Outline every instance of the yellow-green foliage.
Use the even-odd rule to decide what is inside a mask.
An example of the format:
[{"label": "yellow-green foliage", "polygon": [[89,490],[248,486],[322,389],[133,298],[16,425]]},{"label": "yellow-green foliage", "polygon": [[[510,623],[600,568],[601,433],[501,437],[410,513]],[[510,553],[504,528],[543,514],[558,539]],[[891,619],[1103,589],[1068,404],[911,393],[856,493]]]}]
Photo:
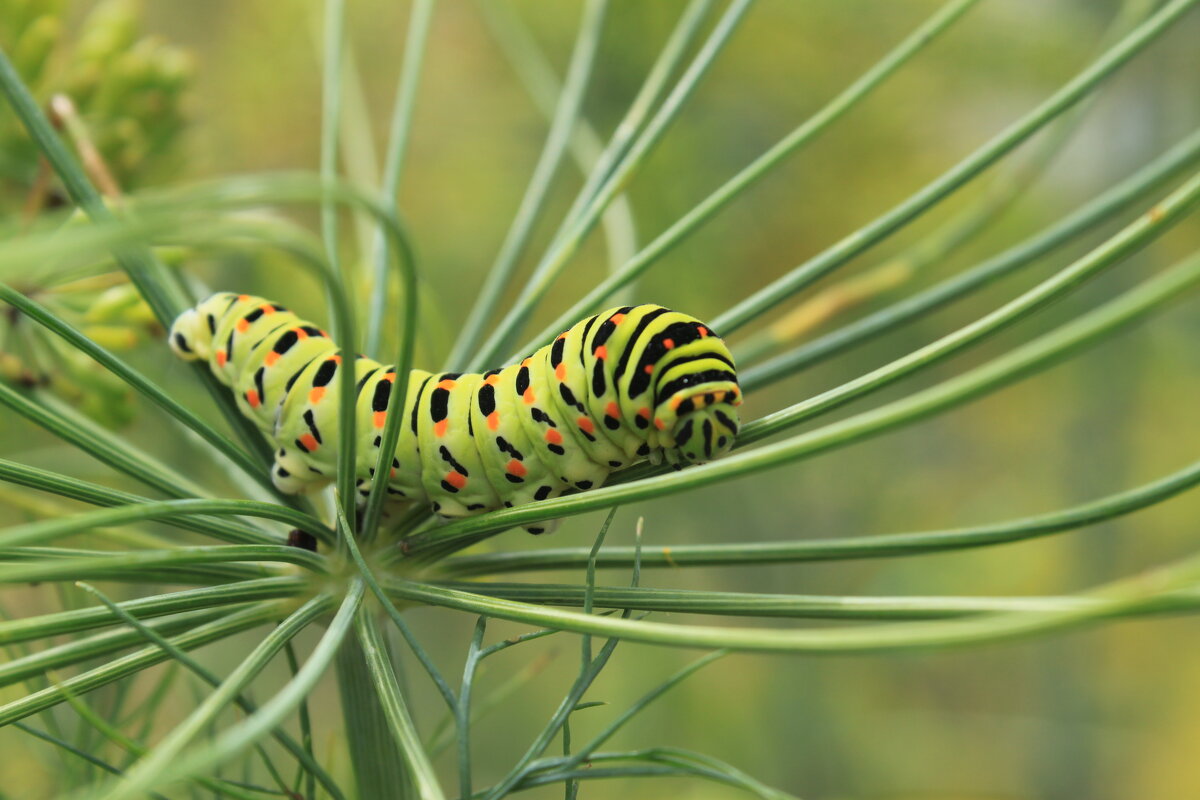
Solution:
[{"label": "yellow-green foliage", "polygon": [[[61,0],[0,0],[0,42],[41,103],[62,92],[73,101],[101,155],[121,188],[132,189],[168,170],[184,120],[183,99],[192,71],[190,59],[182,49],[141,31],[139,2],[135,0],[106,0],[94,6],[74,25],[67,24],[72,5]],[[17,203],[37,173],[36,149],[13,114],[0,115],[0,175],[7,184],[0,203]]]}]

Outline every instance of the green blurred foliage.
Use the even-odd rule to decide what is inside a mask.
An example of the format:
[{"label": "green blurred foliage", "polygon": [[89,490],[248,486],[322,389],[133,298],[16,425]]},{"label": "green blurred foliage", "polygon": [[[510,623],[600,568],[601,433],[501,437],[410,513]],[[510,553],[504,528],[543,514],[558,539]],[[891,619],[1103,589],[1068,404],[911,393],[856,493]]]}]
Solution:
[{"label": "green blurred foliage", "polygon": [[[38,99],[47,103],[54,94],[65,94],[73,102],[96,147],[119,186],[128,191],[170,174],[177,165],[175,147],[184,122],[183,97],[192,73],[191,59],[185,51],[160,36],[145,35],[141,28],[141,2],[137,0],[107,0],[94,4],[68,3],[63,0],[1,0],[0,5],[0,43]],[[0,177],[5,183],[0,209],[19,208],[38,173],[38,152],[8,108],[0,119]]]},{"label": "green blurred foliage", "polygon": [[[106,194],[118,194],[174,175],[179,167],[179,140],[184,124],[184,97],[193,66],[185,50],[143,30],[140,0],[107,0],[89,5],[58,0],[0,0],[0,44],[40,102],[51,108],[56,97],[67,97],[78,119],[57,119],[77,148],[77,154]],[[80,408],[87,416],[113,428],[127,425],[138,413],[129,387],[56,338],[13,311],[0,320],[0,376],[26,387],[40,387]],[[81,279],[71,265],[49,265],[21,279],[16,287],[109,348],[120,352],[158,338],[159,328],[130,285],[117,273]],[[0,232],[43,223],[38,217],[66,200],[17,117],[6,106],[0,117]],[[80,221],[77,215],[67,220],[64,229]],[[82,152],[81,147],[94,147],[95,156]]]},{"label": "green blurred foliage", "polygon": [[[1200,654],[1188,646],[1198,621],[1170,619],[1123,624],[1049,639],[966,651],[886,658],[734,656],[689,679],[616,737],[614,746],[674,745],[710,752],[762,779],[810,799],[1191,798],[1200,794],[1193,754],[1200,743]],[[1057,369],[910,429],[750,480],[621,510],[607,541],[629,544],[637,516],[646,516],[646,545],[889,533],[978,523],[1054,509],[1148,481],[1196,458],[1200,320],[1193,301]],[[901,200],[1046,96],[1089,60],[1117,4],[1090,0],[1007,0],[983,4],[869,100],[668,256],[640,283],[635,297],[710,317]],[[420,359],[431,366],[444,357],[519,202],[546,129],[469,1],[443,0],[436,11],[400,205],[416,239],[425,282]],[[931,0],[762,0],[630,190],[642,242],[646,242],[851,81],[940,4]],[[319,137],[318,6],[255,0],[148,4],[146,28],[194,52],[194,131],[187,143],[186,171],[191,177],[316,166]],[[1200,498],[1192,493],[1119,521],[1035,542],[913,559],[783,567],[649,572],[646,585],[787,593],[1024,595],[1065,593],[1193,550]],[[1106,86],[1081,130],[1033,190],[975,241],[892,296],[956,272],[1038,230],[1166,149],[1197,124],[1200,20],[1194,12]],[[1100,231],[983,294],[747,399],[752,418],[855,377],[994,308],[1103,238]],[[553,653],[549,667],[475,730],[477,784],[497,776],[517,757],[562,695],[577,665],[575,640],[558,635],[499,656],[480,682],[481,697],[523,665]],[[619,119],[683,4],[616,0],[585,112],[603,134]],[[979,363],[1191,252],[1200,241],[1194,226],[1181,228],[1094,283],[990,342],[868,402],[895,397]],[[351,4],[349,32],[376,143],[385,141],[408,4],[365,0]],[[320,320],[326,312],[318,287],[280,256],[243,253],[195,258],[188,268],[212,288],[264,293]],[[691,657],[688,653],[623,644],[592,695],[612,705],[582,713],[572,722],[578,740]],[[122,482],[21,422],[0,419],[0,453],[49,466],[119,486]],[[157,415],[147,411],[129,429],[132,440],[166,461],[195,464],[195,478],[232,494],[226,476]],[[42,797],[60,763],[43,745],[0,731],[0,774],[16,776],[10,797]],[[473,620],[443,612],[416,611],[413,624],[450,676],[458,673]],[[573,38],[576,4],[523,0],[516,6],[561,70]],[[584,798],[726,798],[734,792],[709,785],[616,781],[584,784]],[[604,274],[604,254],[595,235],[530,328],[548,319]],[[981,190],[973,185],[848,270],[867,269],[935,228]],[[331,680],[316,695],[317,753],[347,774]],[[197,383],[158,345],[141,348],[138,363],[208,408]],[[440,702],[414,664],[407,664],[424,733],[440,718]],[[593,516],[566,521],[551,545],[589,544],[600,520]],[[5,599],[8,612],[28,614],[57,607],[50,593],[27,591]],[[549,220],[564,212],[579,182],[573,173],[555,193]],[[505,549],[548,545],[512,531],[488,544]],[[243,651],[234,647],[202,653],[218,670],[234,664]],[[543,223],[532,250],[545,246],[553,226]],[[283,667],[260,678],[263,686],[279,685]],[[22,40],[37,65],[32,25]],[[188,708],[181,697],[160,728]],[[509,635],[514,626],[493,624],[492,636]],[[574,572],[547,579],[580,582]]]}]

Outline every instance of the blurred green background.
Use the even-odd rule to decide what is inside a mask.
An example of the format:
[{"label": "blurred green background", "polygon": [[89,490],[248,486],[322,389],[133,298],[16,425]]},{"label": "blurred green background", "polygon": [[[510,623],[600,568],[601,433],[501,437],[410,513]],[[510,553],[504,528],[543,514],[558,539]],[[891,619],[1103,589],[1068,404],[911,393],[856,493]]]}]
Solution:
[{"label": "blurred green background", "polygon": [[[901,657],[732,656],[706,669],[652,707],[613,741],[618,746],[678,745],[711,753],[765,781],[808,798],[1192,798],[1200,796],[1200,691],[1196,620],[1181,618],[1124,623],[1030,642]],[[608,542],[627,545],[642,515],[647,545],[859,535],[944,528],[1047,511],[1146,482],[1192,461],[1200,446],[1196,398],[1200,392],[1200,317],[1194,300],[1054,370],[910,429],[754,478],[619,511]],[[632,296],[709,318],[905,198],[1053,91],[1089,61],[1118,3],[1089,0],[995,0],[983,3],[872,97],[655,266]],[[444,358],[515,211],[547,129],[470,1],[442,0],[435,14],[400,202],[426,279],[419,360],[433,366]],[[642,244],[830,99],[941,4],[923,1],[761,0],[629,191]],[[253,0],[161,1],[146,5],[146,29],[186,47],[194,61],[180,178],[316,166],[319,141],[319,6]],[[958,554],[845,564],[650,571],[645,585],[810,594],[1028,595],[1066,593],[1193,551],[1200,500],[1194,492],[1126,519],[1038,541]],[[1200,120],[1200,18],[1193,12],[1105,86],[1082,128],[1034,189],[975,241],[892,296],[961,270],[1052,222],[1180,140]],[[475,730],[477,785],[497,777],[519,756],[564,692],[578,664],[575,639],[558,635],[496,658],[481,693],[531,664],[542,671]],[[985,293],[747,399],[750,419],[853,378],[998,306],[1103,238],[1101,229]],[[615,0],[585,111],[602,136],[617,123],[684,4]],[[898,397],[995,355],[1190,253],[1200,241],[1194,221],[1038,316],[867,403]],[[384,142],[408,13],[407,3],[363,0],[350,4],[349,34],[374,143]],[[186,266],[212,288],[263,293],[321,320],[325,306],[317,286],[268,257],[251,253],[195,258]],[[689,653],[623,643],[591,696],[611,703],[572,718],[580,738],[695,655]],[[23,422],[0,418],[0,455],[122,487],[123,480]],[[0,774],[9,797],[47,797],[58,763],[45,746],[0,730]],[[121,432],[171,464],[194,463],[194,479],[235,494],[219,469],[151,411]],[[579,12],[576,3],[525,0],[514,4],[561,72]],[[449,675],[458,673],[474,619],[446,612],[418,610],[412,622]],[[734,791],[700,783],[615,781],[584,784],[586,798],[733,798]],[[607,268],[598,234],[549,297],[531,331],[579,297]],[[870,267],[935,228],[979,190],[973,185],[839,275]],[[316,696],[317,751],[347,770],[331,679]],[[595,515],[567,520],[552,539],[533,540],[514,530],[489,543],[501,548],[590,544],[601,519]],[[137,350],[134,360],[211,410],[191,375],[153,342]],[[40,588],[4,592],[7,613],[23,616],[85,601]],[[422,731],[430,731],[442,708],[423,675],[409,669]],[[579,187],[578,171],[566,166],[547,219],[557,221]],[[235,664],[240,652],[208,649],[203,660],[219,669]],[[377,155],[358,147],[354,157],[370,169]],[[544,223],[532,251],[545,247],[553,226]],[[192,700],[181,692],[172,714],[183,716]],[[19,521],[28,511],[3,505],[5,518]],[[491,636],[509,635],[518,628],[494,622]],[[262,686],[278,685],[284,672],[267,671]],[[560,787],[527,793],[529,797],[558,797]],[[628,575],[606,572],[601,581],[621,584]],[[545,578],[579,583],[574,572]]]}]

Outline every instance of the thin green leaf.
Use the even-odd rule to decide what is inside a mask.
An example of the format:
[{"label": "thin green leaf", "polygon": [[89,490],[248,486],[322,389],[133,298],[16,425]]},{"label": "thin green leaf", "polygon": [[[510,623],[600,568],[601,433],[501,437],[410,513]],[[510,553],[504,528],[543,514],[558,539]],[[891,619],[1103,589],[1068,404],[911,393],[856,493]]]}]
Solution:
[{"label": "thin green leaf", "polygon": [[792,154],[814,139],[896,72],[925,46],[946,30],[978,0],[954,0],[945,5],[873,66],[815,114],[730,179],[641,250],[618,271],[601,282],[581,300],[566,311],[523,346],[518,352],[530,352],[596,308],[615,291],[633,281],[678,244]]},{"label": "thin green leaf", "polygon": [[[135,630],[144,638],[160,648],[178,663],[184,666],[204,682],[215,688],[221,685],[219,677],[201,665],[151,627],[142,623],[98,590],[85,583],[78,583],[81,588],[95,596],[109,611]],[[276,729],[271,734],[298,762],[312,777],[319,779],[329,793],[336,797],[340,793],[330,775],[312,758],[311,754],[282,729]],[[283,793],[288,793],[289,789],[264,748],[260,744],[255,747],[268,771]],[[243,694],[239,692],[232,701],[248,715],[257,712],[257,706]]]},{"label": "thin green leaf", "polygon": [[[781,563],[915,555],[1014,542],[1072,530],[1117,518],[1163,502],[1200,484],[1200,461],[1145,485],[1066,509],[995,523],[938,531],[772,542],[747,542],[700,545],[687,544],[656,547],[642,555],[646,566],[673,568],[692,566]],[[481,575],[520,571],[575,568],[591,563],[591,552],[583,547],[551,550],[486,553],[452,558],[439,565],[445,574],[455,576]],[[596,557],[597,567],[627,568],[634,562],[634,547],[603,549]]]},{"label": "thin green leaf", "polygon": [[[168,659],[162,650],[156,647],[147,647],[108,662],[101,666],[59,682],[58,684],[22,697],[0,707],[0,727],[14,721],[44,710],[64,701],[67,694],[79,695],[143,670]],[[276,620],[283,609],[277,601],[257,604],[233,613],[219,620],[195,627],[171,639],[172,643],[183,649],[191,649]]]},{"label": "thin green leaf", "polygon": [[739,381],[745,391],[749,392],[810,367],[863,342],[879,336],[989,285],[1033,263],[1124,210],[1148,191],[1200,159],[1200,135],[1198,131],[1177,144],[1161,156],[1072,213],[1022,242],[957,275],[767,361],[740,371]]},{"label": "thin green leaf", "polygon": [[[92,528],[143,521],[164,520],[197,515],[234,515],[274,520],[298,528],[328,541],[329,531],[320,521],[292,509],[277,505],[248,500],[221,500],[181,499],[179,500],[151,501],[80,513],[68,517],[42,521],[0,529],[0,546],[7,547],[44,542],[86,531]],[[265,534],[258,534],[234,540],[265,547],[278,546],[284,541],[284,537]],[[303,550],[306,563],[323,565],[326,559],[318,554]]]},{"label": "thin green leaf", "polygon": [[269,545],[226,545],[213,547],[188,547],[162,551],[150,550],[124,552],[98,551],[87,557],[0,564],[0,583],[18,583],[99,578],[140,582],[196,582],[209,583],[213,580],[248,580],[276,575],[276,569],[262,564],[240,564],[228,562],[258,561],[306,564],[322,575],[326,570],[323,559],[312,561],[314,554],[297,548]]},{"label": "thin green leaf", "polygon": [[493,265],[487,274],[476,301],[465,320],[449,359],[450,369],[469,363],[475,365],[478,360],[468,356],[479,351],[484,329],[499,306],[510,283],[548,198],[550,189],[559,168],[578,119],[597,51],[609,0],[587,0],[582,9],[579,27],[563,87],[543,148],[517,212]]},{"label": "thin green leaf", "polygon": [[[135,798],[139,792],[201,773],[236,756],[278,726],[310,692],[333,660],[352,623],[364,595],[364,583],[354,580],[328,628],[297,675],[253,715],[225,730],[212,741],[181,752],[172,764],[166,741],[160,742],[148,760],[138,764],[104,799]],[[246,673],[255,673],[276,649],[295,633],[281,624],[256,647],[254,652],[226,681],[221,687],[232,689]],[[306,606],[288,618],[298,630],[332,605],[329,596],[323,595],[309,602],[315,607]],[[176,728],[168,738],[173,740],[183,726]]]},{"label": "thin green leaf", "polygon": [[427,603],[514,621],[661,645],[759,651],[823,653],[878,653],[971,645],[1005,640],[1065,629],[1143,607],[1153,607],[1179,591],[1191,589],[1200,574],[1200,557],[1195,555],[1149,572],[1109,583],[1075,595],[1091,602],[1036,612],[1023,611],[987,614],[978,617],[931,622],[900,622],[869,626],[804,630],[746,629],[680,625],[592,615],[499,599],[413,582],[395,585],[394,592],[410,601]]},{"label": "thin green leaf", "polygon": [[587,207],[560,237],[538,263],[517,300],[490,337],[470,361],[468,367],[473,369],[494,363],[500,358],[554,280],[581,245],[588,232],[594,227],[604,209],[621,193],[680,112],[727,43],[752,4],[753,0],[733,0],[705,42],[650,121],[592,198]]},{"label": "thin green leaf", "polygon": [[1169,27],[1195,4],[1198,0],[1172,0],[1033,110],[1012,124],[938,178],[874,221],[846,237],[776,281],[755,293],[712,321],[712,328],[728,335],[849,261],[920,215],[983,171],[1082,99]]},{"label": "thin green leaf", "polygon": [[[102,796],[110,800],[122,797],[135,797],[156,788],[168,774],[180,777],[198,775],[200,770],[184,770],[179,762],[189,742],[200,734],[224,707],[241,693],[252,678],[260,672],[285,643],[306,627],[332,606],[332,599],[327,595],[318,595],[308,601],[282,621],[254,647],[213,693],[209,694],[195,710],[131,768],[127,775]],[[265,706],[241,725],[264,715]],[[263,733],[268,733],[277,726],[272,724]]]},{"label": "thin green leaf", "polygon": [[429,758],[422,745],[377,627],[370,615],[359,613],[355,627],[377,693],[397,746],[404,761],[407,765],[421,800],[444,800],[445,796]]},{"label": "thin green leaf", "polygon": [[[33,652],[25,656],[9,660],[0,665],[0,686],[7,686],[36,676],[45,675],[53,670],[111,654],[142,643],[144,636],[137,631],[123,628],[104,632]],[[229,609],[220,608],[216,609],[202,609],[180,613],[148,623],[148,630],[159,631],[163,634],[173,634],[193,629],[199,625],[228,615]]]},{"label": "thin green leaf", "polygon": [[[394,215],[398,212],[398,197],[417,92],[435,0],[414,0],[410,12],[402,65],[394,102],[380,193],[380,206],[388,213]],[[373,275],[370,308],[365,347],[366,352],[378,352],[382,343],[383,321],[387,310],[389,245],[386,233],[381,226],[377,230],[372,253]]]}]

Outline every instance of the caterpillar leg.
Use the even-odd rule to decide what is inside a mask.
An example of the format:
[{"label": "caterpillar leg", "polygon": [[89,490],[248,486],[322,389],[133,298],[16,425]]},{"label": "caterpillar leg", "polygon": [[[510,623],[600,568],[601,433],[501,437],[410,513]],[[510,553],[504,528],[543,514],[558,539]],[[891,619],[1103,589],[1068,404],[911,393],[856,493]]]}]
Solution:
[{"label": "caterpillar leg", "polygon": [[327,484],[329,480],[316,468],[312,467],[302,453],[282,447],[275,451],[274,462],[271,472],[272,480],[277,489],[286,494],[306,493]]}]

